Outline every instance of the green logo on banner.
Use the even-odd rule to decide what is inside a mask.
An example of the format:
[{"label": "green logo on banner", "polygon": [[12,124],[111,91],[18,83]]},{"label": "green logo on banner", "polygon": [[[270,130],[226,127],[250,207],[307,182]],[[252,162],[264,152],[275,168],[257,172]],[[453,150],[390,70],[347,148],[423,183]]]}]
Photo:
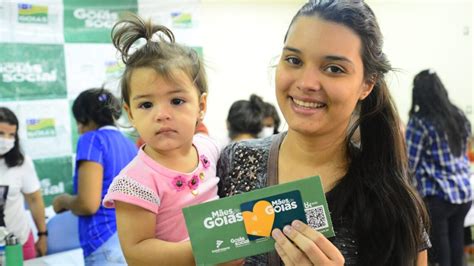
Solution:
[{"label": "green logo on banner", "polygon": [[33,138],[52,137],[56,136],[55,121],[53,118],[44,118],[42,119],[27,119],[26,123],[27,131],[27,136],[29,139]]},{"label": "green logo on banner", "polygon": [[124,16],[124,14],[128,12],[137,13],[137,0],[117,0],[108,2],[91,0],[64,0],[64,31],[65,41],[68,42],[80,43],[84,42],[107,43],[111,43],[110,34],[111,29],[117,20]]},{"label": "green logo on banner", "polygon": [[188,28],[192,27],[192,14],[187,12],[173,12],[171,14],[173,26],[179,28]]},{"label": "green logo on banner", "polygon": [[68,157],[60,157],[34,160],[35,168],[39,177],[43,196],[46,206],[51,205],[54,198],[56,196],[63,193],[73,193],[73,181],[71,177],[73,172],[72,166],[73,167],[72,159],[69,155]]},{"label": "green logo on banner", "polygon": [[64,59],[64,50],[62,45],[28,44],[0,43],[0,100],[6,101],[9,100],[23,100],[53,98],[62,98],[66,97],[65,64]]},{"label": "green logo on banner", "polygon": [[19,3],[18,6],[18,22],[21,23],[30,23],[47,24],[48,22],[48,6],[44,6],[28,4],[24,3]]},{"label": "green logo on banner", "polygon": [[125,67],[124,68],[124,64],[120,61],[112,60],[110,61],[106,61],[105,63],[106,75],[107,79],[117,79],[121,77]]}]

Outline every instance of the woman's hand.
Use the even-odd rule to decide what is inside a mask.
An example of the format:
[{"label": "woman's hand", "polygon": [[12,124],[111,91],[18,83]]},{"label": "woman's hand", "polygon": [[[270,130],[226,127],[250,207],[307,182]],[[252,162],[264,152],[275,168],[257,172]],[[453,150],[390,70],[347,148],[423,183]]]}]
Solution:
[{"label": "woman's hand", "polygon": [[339,250],[325,237],[320,233],[300,221],[294,220],[291,225],[285,226],[283,230],[284,234],[278,229],[274,229],[272,232],[272,237],[276,240],[275,248],[285,265],[344,265],[344,258]]},{"label": "woman's hand", "polygon": [[47,236],[39,236],[39,237],[36,243],[35,242],[35,247],[37,255],[38,256],[42,256],[46,255],[47,251]]},{"label": "woman's hand", "polygon": [[65,193],[57,196],[53,199],[53,203],[52,204],[53,208],[56,213],[60,213],[67,210],[68,209],[64,206],[66,201],[68,200],[69,196],[69,195]]}]

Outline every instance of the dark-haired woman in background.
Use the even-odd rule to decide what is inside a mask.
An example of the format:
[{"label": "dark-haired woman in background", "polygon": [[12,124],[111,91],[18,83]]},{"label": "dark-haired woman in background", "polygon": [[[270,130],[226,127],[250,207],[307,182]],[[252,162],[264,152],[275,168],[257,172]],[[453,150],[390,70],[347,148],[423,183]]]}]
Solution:
[{"label": "dark-haired woman in background", "polygon": [[412,106],[409,114],[410,118],[407,126],[406,139],[408,147],[410,168],[414,171],[417,187],[423,197],[429,211],[432,225],[430,238],[433,246],[429,251],[429,261],[441,265],[461,266],[463,254],[463,233],[464,219],[471,205],[472,198],[471,185],[469,179],[469,162],[466,154],[467,150],[467,140],[471,131],[471,125],[461,110],[450,102],[447,91],[437,74],[431,70],[424,70],[415,76],[413,86],[413,93]]},{"label": "dark-haired woman in background", "polygon": [[264,116],[265,104],[262,99],[262,98],[254,94],[252,94],[248,100],[240,100],[233,103],[230,108],[228,113],[227,120],[227,126],[229,137],[232,141],[237,141],[257,138],[263,127],[262,123]]},{"label": "dark-haired woman in background", "polygon": [[263,126],[262,130],[259,135],[260,138],[268,137],[274,134],[278,134],[279,132],[279,128],[281,121],[277,111],[274,105],[270,103],[266,102],[264,104]]},{"label": "dark-haired woman in background", "polygon": [[125,260],[121,251],[117,234],[115,210],[104,208],[101,203],[113,179],[137,154],[137,149],[134,144],[121,133],[115,125],[115,121],[121,116],[121,107],[118,99],[105,89],[90,89],[81,93],[74,102],[72,108],[73,114],[77,124],[79,133],[82,134],[78,140],[74,178],[74,195],[64,194],[57,196],[53,202],[54,211],[59,212],[70,210],[79,217],[79,237],[86,265],[114,265],[125,264]]},{"label": "dark-haired woman in background", "polygon": [[[27,156],[22,153],[18,133],[19,123],[15,114],[9,109],[4,107],[0,107],[0,185],[2,194],[0,196],[1,200],[0,209],[0,226],[6,227],[7,232],[14,234],[18,238],[20,243],[23,247],[23,256],[24,260],[31,259],[36,257],[36,253],[40,256],[46,255],[47,249],[47,235],[45,221],[45,214],[44,203],[40,188],[40,184],[32,160]],[[24,197],[27,202],[36,226],[38,230],[38,240],[35,245],[34,238],[31,232],[27,214],[24,210]]]}]

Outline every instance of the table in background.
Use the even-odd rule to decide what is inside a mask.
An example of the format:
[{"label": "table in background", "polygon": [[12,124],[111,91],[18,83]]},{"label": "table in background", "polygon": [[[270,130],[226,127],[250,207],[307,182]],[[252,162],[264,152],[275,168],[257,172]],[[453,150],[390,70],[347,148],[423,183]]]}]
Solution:
[{"label": "table in background", "polygon": [[84,266],[83,254],[82,249],[78,248],[80,249],[75,249],[67,251],[56,253],[49,255],[29,260],[24,261],[24,266],[45,266],[49,265],[64,266]]}]

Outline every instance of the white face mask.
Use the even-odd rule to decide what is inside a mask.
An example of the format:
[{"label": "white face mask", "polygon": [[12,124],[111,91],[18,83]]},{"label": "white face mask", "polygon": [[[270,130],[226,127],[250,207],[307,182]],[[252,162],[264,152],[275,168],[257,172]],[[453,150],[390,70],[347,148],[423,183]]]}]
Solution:
[{"label": "white face mask", "polygon": [[12,149],[13,149],[15,141],[15,139],[11,139],[3,138],[0,137],[0,156],[2,156],[4,155]]},{"label": "white face mask", "polygon": [[274,134],[274,128],[272,127],[263,127],[261,131],[258,135],[259,138],[263,138],[271,136]]}]

